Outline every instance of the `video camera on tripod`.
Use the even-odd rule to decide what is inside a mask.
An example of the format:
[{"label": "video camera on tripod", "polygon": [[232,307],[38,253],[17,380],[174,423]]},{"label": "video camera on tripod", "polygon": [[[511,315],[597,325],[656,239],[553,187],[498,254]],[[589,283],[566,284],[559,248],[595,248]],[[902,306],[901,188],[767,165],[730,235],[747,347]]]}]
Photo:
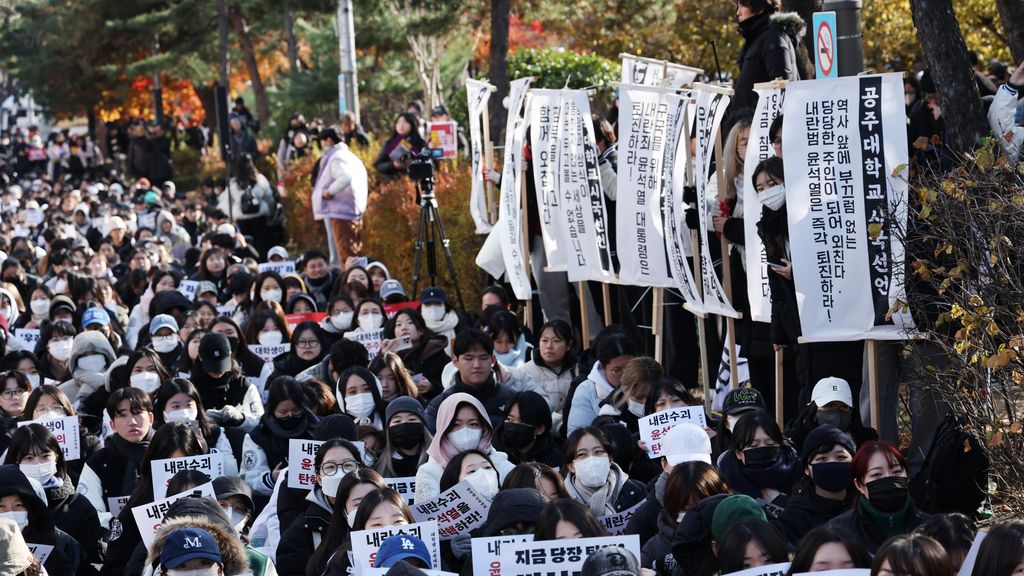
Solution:
[{"label": "video camera on tripod", "polygon": [[414,180],[420,183],[428,182],[432,185],[435,171],[434,160],[443,158],[443,150],[439,149],[423,148],[418,153],[410,152],[409,157],[411,161],[407,168],[408,175]]}]

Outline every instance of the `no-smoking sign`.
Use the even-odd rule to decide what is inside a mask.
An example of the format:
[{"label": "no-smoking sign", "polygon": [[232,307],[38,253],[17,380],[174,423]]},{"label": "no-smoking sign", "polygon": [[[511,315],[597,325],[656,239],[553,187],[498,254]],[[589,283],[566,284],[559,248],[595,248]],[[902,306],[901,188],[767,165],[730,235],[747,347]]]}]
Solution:
[{"label": "no-smoking sign", "polygon": [[836,12],[818,12],[813,14],[813,30],[815,30],[815,58],[816,78],[838,78],[838,67],[836,63],[837,42],[836,25]]}]

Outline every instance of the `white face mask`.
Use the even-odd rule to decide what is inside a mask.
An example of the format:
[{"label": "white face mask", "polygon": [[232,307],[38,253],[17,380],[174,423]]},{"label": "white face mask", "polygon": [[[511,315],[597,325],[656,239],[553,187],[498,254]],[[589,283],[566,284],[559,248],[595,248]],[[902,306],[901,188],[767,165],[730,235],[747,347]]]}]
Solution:
[{"label": "white face mask", "polygon": [[218,565],[214,565],[209,567],[189,570],[183,570],[173,569],[166,572],[167,576],[220,576],[220,569]]},{"label": "white face mask", "polygon": [[236,529],[236,531],[240,533],[244,527],[247,515],[246,514],[235,509],[229,505],[224,507],[222,504],[222,508],[229,517],[232,524]]},{"label": "white face mask", "polygon": [[333,327],[338,330],[348,330],[352,325],[352,321],[355,313],[351,311],[346,312],[342,311],[335,314],[330,317],[330,322]]},{"label": "white face mask", "polygon": [[28,511],[12,511],[10,512],[6,512],[0,513],[0,518],[5,518],[14,521],[18,526],[20,530],[24,530],[28,525]]},{"label": "white face mask", "polygon": [[321,488],[324,494],[330,497],[336,497],[339,486],[342,480],[346,475],[339,470],[332,476],[321,476]]},{"label": "white face mask", "polygon": [[198,410],[195,408],[187,408],[170,411],[164,411],[164,421],[168,423],[174,423],[178,422],[187,423],[196,421],[198,416]]},{"label": "white face mask", "polygon": [[56,360],[60,362],[66,362],[70,357],[72,350],[73,342],[69,339],[66,340],[52,341],[48,344],[48,350],[51,356]]},{"label": "white face mask", "polygon": [[53,289],[54,293],[59,295],[61,294],[65,294],[67,290],[67,282],[63,279],[59,279],[54,285]]},{"label": "white face mask", "polygon": [[421,307],[421,314],[426,322],[438,322],[445,316],[445,309],[444,305],[425,305]]},{"label": "white face mask", "polygon": [[366,331],[372,331],[381,328],[382,322],[382,315],[375,313],[370,313],[368,314],[360,315],[358,318],[358,324],[361,330]]},{"label": "white face mask", "polygon": [[100,354],[94,354],[78,358],[77,364],[77,368],[86,372],[98,373],[104,371],[106,367],[106,358]]},{"label": "white face mask", "polygon": [[259,343],[264,346],[275,346],[280,344],[283,340],[283,335],[280,331],[276,331],[265,332],[261,332],[258,336]]},{"label": "white face mask", "polygon": [[130,380],[130,387],[137,388],[148,394],[155,392],[159,388],[161,383],[159,375],[154,372],[142,372],[131,375]]},{"label": "white face mask", "polygon": [[632,400],[628,400],[628,409],[630,413],[639,418],[644,417],[645,407],[645,403],[639,402]]},{"label": "white face mask", "polygon": [[168,353],[172,351],[177,347],[179,340],[176,336],[172,335],[167,336],[154,336],[152,339],[152,345],[155,351],[159,353]]},{"label": "white face mask", "polygon": [[27,377],[30,381],[31,387],[34,390],[40,386],[41,379],[41,375],[38,373],[28,374]]},{"label": "white face mask", "polygon": [[757,193],[757,198],[762,205],[773,211],[778,211],[781,207],[785,205],[786,200],[785,193],[785,184],[781,184],[771,187],[761,192]]},{"label": "white face mask", "polygon": [[611,462],[607,456],[589,456],[574,462],[575,475],[582,485],[589,488],[598,488],[602,486],[606,483],[610,469]]},{"label": "white face mask", "polygon": [[46,410],[35,417],[35,420],[43,420],[43,421],[60,419],[66,417],[66,413],[65,415],[64,412],[56,410]]},{"label": "white face mask", "polygon": [[52,460],[36,464],[19,464],[19,468],[25,476],[35,479],[41,484],[45,485],[57,474],[57,462]]},{"label": "white face mask", "polygon": [[371,393],[359,393],[344,398],[346,412],[354,418],[366,418],[372,413],[374,406],[374,401]]},{"label": "white face mask", "polygon": [[478,448],[482,435],[482,429],[478,428],[472,428],[464,427],[447,434],[447,440],[457,451],[461,452],[472,449]]},{"label": "white face mask", "polygon": [[492,469],[479,469],[466,476],[465,480],[476,493],[486,500],[493,500],[499,489],[496,471]]},{"label": "white face mask", "polygon": [[261,297],[263,301],[269,301],[280,302],[283,295],[282,291],[278,289],[269,289],[261,292]]},{"label": "white face mask", "polygon": [[42,299],[37,300],[32,300],[30,303],[30,307],[33,314],[38,317],[43,317],[48,315],[51,303],[50,300]]},{"label": "white face mask", "polygon": [[357,509],[354,509],[346,514],[346,520],[348,525],[350,529],[353,529],[356,515]]}]

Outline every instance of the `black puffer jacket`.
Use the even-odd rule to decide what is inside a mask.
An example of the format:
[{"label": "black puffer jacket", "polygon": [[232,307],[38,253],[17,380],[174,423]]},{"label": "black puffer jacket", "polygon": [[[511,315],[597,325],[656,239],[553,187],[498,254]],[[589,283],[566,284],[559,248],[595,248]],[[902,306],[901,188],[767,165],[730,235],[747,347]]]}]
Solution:
[{"label": "black puffer jacket", "polygon": [[740,23],[740,32],[745,41],[738,59],[739,74],[734,84],[735,94],[731,100],[730,110],[753,109],[757,101],[757,95],[752,91],[755,84],[781,78],[787,80],[799,80],[799,76],[793,40],[777,20],[790,15],[761,13]]},{"label": "black puffer jacket", "polygon": [[672,542],[678,525],[673,519],[669,519],[663,510],[658,514],[657,521],[658,532],[649,540],[640,540],[644,542],[641,553],[641,564],[643,568],[653,569],[660,576],[671,576],[678,565],[672,553]]},{"label": "black puffer jacket", "polygon": [[0,469],[0,498],[8,496],[18,496],[28,514],[29,524],[21,531],[26,542],[54,546],[43,565],[48,574],[63,575],[89,574],[94,572],[80,572],[84,564],[84,555],[78,541],[56,527],[46,505],[40,498],[27,478],[16,465],[2,465]]},{"label": "black puffer jacket", "polygon": [[667,482],[667,474],[662,473],[648,482],[646,486],[646,499],[630,518],[627,524],[625,534],[638,534],[642,544],[657,534],[659,529],[658,518],[663,506],[657,495],[657,485],[660,481],[663,484]]},{"label": "black puffer jacket", "polygon": [[62,485],[45,489],[50,514],[56,526],[75,539],[81,547],[84,555],[84,561],[78,571],[78,575],[92,575],[100,573],[96,567],[102,565],[105,560],[105,538],[107,531],[101,526],[97,511],[86,498],[79,495],[70,479],[64,479]]},{"label": "black puffer jacket", "polygon": [[846,501],[838,501],[824,498],[816,494],[813,485],[809,485],[803,494],[791,496],[788,500],[786,507],[778,518],[773,518],[769,520],[779,531],[790,545],[795,546],[805,534],[814,528],[824,525],[834,518],[844,513],[850,507]]},{"label": "black puffer jacket", "polygon": [[[276,560],[277,571],[280,576],[305,576],[307,563],[316,549],[316,545],[326,533],[329,526],[332,512],[326,508],[326,499],[318,489],[311,493],[311,500],[305,514],[295,519],[289,527],[283,532],[277,549]],[[314,543],[314,532],[317,536]]]},{"label": "black puffer jacket", "polygon": [[729,494],[719,494],[702,499],[690,508],[687,512],[675,533],[672,542],[672,553],[682,574],[689,576],[710,576],[717,571],[717,561],[711,545],[712,540],[711,527],[714,512],[718,505]]}]

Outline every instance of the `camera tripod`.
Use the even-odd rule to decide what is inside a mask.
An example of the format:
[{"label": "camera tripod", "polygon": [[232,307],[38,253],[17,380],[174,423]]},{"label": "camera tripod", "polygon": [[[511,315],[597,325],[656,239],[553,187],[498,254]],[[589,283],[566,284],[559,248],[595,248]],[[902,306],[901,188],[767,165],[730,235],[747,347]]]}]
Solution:
[{"label": "camera tripod", "polygon": [[440,243],[446,259],[449,275],[455,290],[460,311],[465,311],[465,308],[450,247],[450,242],[446,235],[440,215],[434,190],[434,180],[432,175],[419,180],[417,185],[420,198],[420,219],[417,238],[415,246],[413,277],[413,294],[419,294],[418,286],[421,273],[422,256],[425,248],[427,259],[427,272],[430,278],[430,286],[437,286],[437,268],[436,243]]}]

